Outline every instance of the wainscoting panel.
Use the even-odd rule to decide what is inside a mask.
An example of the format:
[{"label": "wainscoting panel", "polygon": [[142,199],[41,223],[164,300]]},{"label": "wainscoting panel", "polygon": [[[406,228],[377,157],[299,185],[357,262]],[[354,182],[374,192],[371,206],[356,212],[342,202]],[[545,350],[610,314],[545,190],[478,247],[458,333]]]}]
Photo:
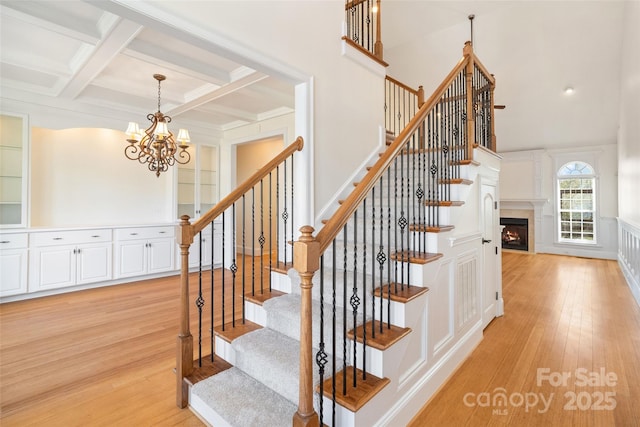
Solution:
[{"label": "wainscoting panel", "polygon": [[455,281],[456,295],[455,300],[456,310],[456,330],[459,332],[476,320],[479,314],[478,263],[477,251],[474,251],[458,258],[456,265],[456,274]]},{"label": "wainscoting panel", "polygon": [[640,305],[640,226],[630,223],[618,218],[618,261],[637,303]]},{"label": "wainscoting panel", "polygon": [[443,262],[433,282],[429,284],[429,328],[432,348],[434,357],[454,338],[454,317],[453,303],[454,299],[453,292],[454,279],[453,268],[454,263],[451,259]]}]

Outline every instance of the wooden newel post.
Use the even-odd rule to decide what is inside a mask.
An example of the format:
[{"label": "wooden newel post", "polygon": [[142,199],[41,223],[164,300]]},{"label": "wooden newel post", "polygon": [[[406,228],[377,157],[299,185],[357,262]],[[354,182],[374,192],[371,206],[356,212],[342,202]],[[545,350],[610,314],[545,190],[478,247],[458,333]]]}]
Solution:
[{"label": "wooden newel post", "polygon": [[425,100],[424,95],[425,97],[424,90],[424,89],[422,85],[421,84],[418,88],[418,108],[422,107],[423,103],[424,105]]},{"label": "wooden newel post", "polygon": [[376,39],[374,45],[374,56],[379,59],[383,61],[383,45],[381,35],[381,1],[377,0],[376,3],[377,8],[376,31]]},{"label": "wooden newel post", "polygon": [[474,59],[473,49],[470,41],[467,41],[463,49],[463,55],[468,58],[465,70],[466,83],[467,119],[467,159],[473,159],[473,150],[476,143],[475,132],[475,118],[476,112],[474,108],[474,93],[473,84],[474,62],[473,57]]},{"label": "wooden newel post", "polygon": [[319,244],[313,235],[314,229],[310,226],[303,226],[300,230],[302,234],[298,241],[294,242],[293,257],[294,269],[299,273],[301,280],[300,343],[299,399],[298,409],[293,418],[293,426],[319,427],[319,420],[313,406],[313,361],[314,357],[312,351],[312,280],[315,273],[319,268],[320,259]]},{"label": "wooden newel post", "polygon": [[189,248],[193,240],[193,230],[188,215],[182,215],[180,225],[180,240],[179,244],[181,253],[181,277],[180,281],[181,285],[180,298],[180,330],[177,338],[176,371],[176,402],[178,407],[185,408],[188,404],[188,389],[183,379],[193,372],[193,338],[190,332],[189,299]]}]

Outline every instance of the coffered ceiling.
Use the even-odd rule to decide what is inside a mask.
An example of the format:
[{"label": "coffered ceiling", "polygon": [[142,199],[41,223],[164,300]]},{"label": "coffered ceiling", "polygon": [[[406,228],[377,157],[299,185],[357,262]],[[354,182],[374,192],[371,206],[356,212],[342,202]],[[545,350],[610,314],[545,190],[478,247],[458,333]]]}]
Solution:
[{"label": "coffered ceiling", "polygon": [[3,0],[0,4],[1,29],[0,68],[2,97],[8,102],[26,102],[59,111],[80,112],[110,119],[106,126],[122,122],[123,131],[128,120],[137,120],[144,126],[146,114],[157,111],[158,86],[152,75],[157,73],[167,75],[161,87],[161,110],[181,126],[196,127],[204,131],[221,131],[294,111],[293,85],[259,71],[204,46],[198,46],[181,39],[175,29],[163,27],[139,14],[131,13],[108,2]]}]

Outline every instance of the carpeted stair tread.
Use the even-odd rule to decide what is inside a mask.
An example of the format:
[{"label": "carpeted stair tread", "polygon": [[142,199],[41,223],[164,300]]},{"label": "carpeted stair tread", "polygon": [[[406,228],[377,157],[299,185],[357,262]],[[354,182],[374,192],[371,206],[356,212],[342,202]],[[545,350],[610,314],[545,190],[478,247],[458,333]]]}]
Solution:
[{"label": "carpeted stair tread", "polygon": [[281,395],[293,403],[298,401],[299,349],[299,342],[267,327],[244,335],[233,341],[232,346],[236,353],[236,367]]},{"label": "carpeted stair tread", "polygon": [[[267,327],[277,331],[282,334],[293,339],[298,339],[300,334],[300,296],[291,294],[266,301],[263,307],[267,314]],[[324,303],[325,351],[329,354],[333,354],[332,350],[333,342],[333,336],[327,331],[331,331],[332,319],[332,310],[330,304]],[[312,303],[312,313],[313,325],[312,346],[319,349],[320,302],[314,300]],[[336,342],[342,349],[343,329],[343,321],[342,310],[336,315]],[[347,318],[347,331],[353,329],[353,320],[351,308],[349,306]],[[362,324],[362,313],[358,315],[356,326]]]},{"label": "carpeted stair tread", "polygon": [[196,384],[192,388],[192,393],[210,406],[219,416],[227,421],[230,426],[237,427],[290,426],[296,409],[296,405],[270,389],[266,386],[235,367],[233,367]]}]

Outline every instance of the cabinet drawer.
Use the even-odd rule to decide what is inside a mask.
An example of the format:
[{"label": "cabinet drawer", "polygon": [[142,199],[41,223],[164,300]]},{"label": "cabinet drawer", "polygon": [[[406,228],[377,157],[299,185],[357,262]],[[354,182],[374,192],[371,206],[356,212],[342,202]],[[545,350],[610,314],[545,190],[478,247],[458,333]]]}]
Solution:
[{"label": "cabinet drawer", "polygon": [[92,229],[90,230],[56,231],[37,233],[32,233],[31,240],[32,246],[70,245],[90,243],[107,242],[111,241],[112,237],[112,233],[111,229]]},{"label": "cabinet drawer", "polygon": [[26,248],[28,245],[28,233],[14,233],[10,234],[0,234],[0,250],[11,249],[15,249]]},{"label": "cabinet drawer", "polygon": [[175,226],[159,226],[157,227],[137,227],[117,229],[115,231],[115,236],[117,240],[127,240],[148,239],[153,238],[174,237],[175,233]]}]

